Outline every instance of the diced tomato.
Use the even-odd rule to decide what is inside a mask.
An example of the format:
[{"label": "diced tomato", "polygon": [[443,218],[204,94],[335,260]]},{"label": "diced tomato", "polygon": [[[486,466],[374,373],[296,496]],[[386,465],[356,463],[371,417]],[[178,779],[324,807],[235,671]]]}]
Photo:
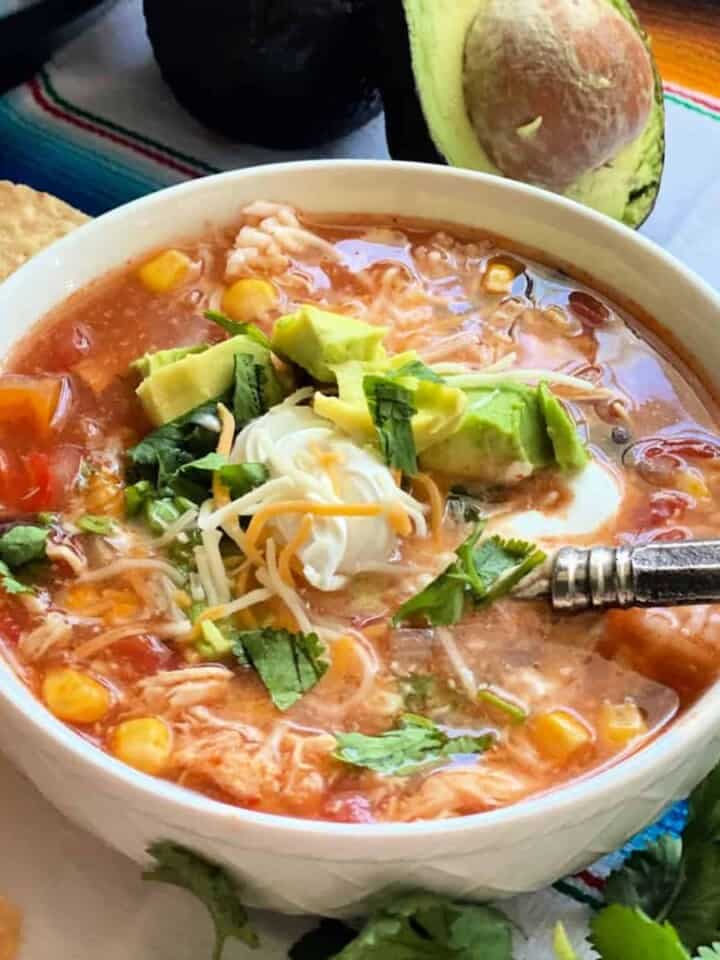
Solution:
[{"label": "diced tomato", "polygon": [[326,805],[324,813],[327,818],[334,821],[353,823],[372,823],[376,821],[372,811],[370,801],[364,795],[353,793],[348,793],[334,796]]},{"label": "diced tomato", "polygon": [[174,655],[172,651],[161,641],[152,635],[142,634],[123,638],[115,642],[109,649],[108,655],[118,667],[116,674],[124,679],[129,680],[150,675],[171,665]]},{"label": "diced tomato", "polygon": [[28,428],[39,437],[47,436],[61,396],[63,381],[57,377],[35,377],[19,375],[5,375],[0,378],[0,428],[5,431],[10,430],[16,436],[19,427]]}]

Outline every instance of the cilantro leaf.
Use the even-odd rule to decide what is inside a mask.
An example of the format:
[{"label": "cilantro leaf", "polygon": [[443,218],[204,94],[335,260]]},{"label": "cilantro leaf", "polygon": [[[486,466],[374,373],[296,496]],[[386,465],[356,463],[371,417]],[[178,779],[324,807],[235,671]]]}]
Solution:
[{"label": "cilantro leaf", "polygon": [[457,552],[462,568],[462,572],[471,589],[473,602],[488,604],[510,592],[513,587],[533,569],[545,560],[545,553],[531,543],[515,539],[504,540],[496,535],[482,542],[476,548],[473,539],[464,543]]},{"label": "cilantro leaf", "polygon": [[480,519],[471,534],[456,552],[456,561],[418,594],[403,603],[394,615],[392,622],[395,626],[413,617],[421,617],[432,626],[455,624],[462,618],[467,600],[477,605],[486,605],[506,594],[533,569],[545,560],[545,554],[533,544],[518,540],[504,540],[496,535],[478,544],[486,521]]},{"label": "cilantro leaf", "polygon": [[271,345],[270,340],[260,328],[252,323],[248,323],[235,321],[218,311],[209,310],[204,313],[205,318],[215,323],[233,336],[244,335],[265,347],[270,349]]},{"label": "cilantro leaf", "polygon": [[7,564],[0,560],[0,586],[6,593],[15,595],[34,592],[32,588],[24,584],[15,578]]},{"label": "cilantro leaf", "polygon": [[[336,956],[336,960],[442,960],[512,960],[512,930],[509,922],[503,914],[490,907],[456,902],[438,895],[418,893],[396,897],[372,914],[359,934]],[[305,960],[302,956],[295,955],[294,960]]]},{"label": "cilantro leaf", "polygon": [[669,909],[667,916],[688,948],[692,950],[712,942],[720,937],[720,845],[712,842],[700,844],[691,842],[685,845],[683,860],[684,877],[676,896]]},{"label": "cilantro leaf", "polygon": [[149,433],[136,445],[126,452],[131,465],[130,476],[131,482],[147,481],[155,488],[160,496],[173,495],[172,482],[180,468],[215,450],[217,443],[217,433],[207,428],[207,418],[216,416],[217,402],[213,401],[200,406]]},{"label": "cilantro leaf", "polygon": [[172,842],[162,841],[151,844],[147,851],[157,863],[143,873],[143,879],[166,883],[184,888],[201,900],[209,911],[215,926],[215,942],[212,960],[220,960],[227,940],[236,939],[253,948],[259,945],[258,936],[250,924],[246,910],[239,898],[237,886],[231,875],[222,867],[207,860],[190,850]]},{"label": "cilantro leaf", "polygon": [[363,388],[371,416],[376,429],[380,449],[386,464],[412,476],[417,473],[417,461],[414,437],[412,429],[412,417],[417,411],[413,402],[412,393],[391,378],[377,375],[366,375],[363,380]]},{"label": "cilantro leaf", "polygon": [[370,736],[354,732],[334,734],[338,745],[334,754],[335,758],[350,765],[367,768],[383,774],[394,775],[408,775],[427,765],[437,762],[444,758],[464,754],[482,753],[493,743],[493,737],[489,734],[451,738],[430,719],[414,714],[406,713],[401,716],[399,727],[376,736]]},{"label": "cilantro leaf", "polygon": [[77,520],[76,525],[82,532],[99,535],[107,535],[112,533],[115,528],[115,522],[112,518],[105,516],[87,514]]},{"label": "cilantro leaf", "polygon": [[451,574],[455,567],[454,563],[442,574],[421,591],[403,603],[392,618],[393,625],[397,626],[417,616],[423,619],[432,626],[444,626],[456,624],[462,618],[465,607],[466,588],[461,580],[453,578]]},{"label": "cilantro leaf", "polygon": [[283,711],[288,709],[317,683],[328,669],[324,648],[316,634],[293,633],[282,629],[263,628],[255,630],[238,631],[233,641],[233,650],[241,662],[249,662],[256,671],[268,691],[275,706]]},{"label": "cilantro leaf", "polygon": [[599,953],[603,960],[664,960],[691,960],[690,955],[683,945],[674,927],[668,922],[661,924],[650,919],[639,909],[615,904],[603,909],[593,917],[590,924],[592,945]]},{"label": "cilantro leaf", "polygon": [[47,528],[30,525],[19,524],[11,528],[0,537],[0,559],[12,570],[27,563],[45,558],[48,533]]},{"label": "cilantro leaf", "polygon": [[656,918],[663,913],[666,917],[670,905],[684,876],[684,868],[682,864],[682,840],[668,835],[663,835],[657,840],[648,844],[646,848],[635,852],[627,859],[621,868],[610,875],[606,884],[605,895],[606,902],[641,908],[650,918]]},{"label": "cilantro leaf", "polygon": [[233,411],[237,428],[241,427],[265,413],[269,408],[266,393],[267,371],[265,366],[257,361],[255,357],[249,354],[237,353],[234,359],[235,369],[233,399]]}]

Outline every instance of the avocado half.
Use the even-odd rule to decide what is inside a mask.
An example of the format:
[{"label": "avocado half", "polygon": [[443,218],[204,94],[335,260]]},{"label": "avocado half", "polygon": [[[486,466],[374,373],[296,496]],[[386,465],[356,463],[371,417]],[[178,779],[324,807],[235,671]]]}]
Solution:
[{"label": "avocado half", "polygon": [[205,126],[236,141],[277,149],[295,149],[311,147],[351,132],[380,112],[381,104],[378,88],[374,9],[380,0],[173,0],[143,0],[147,30],[161,74],[181,105]]},{"label": "avocado half", "polygon": [[[395,159],[445,163],[530,182],[564,195],[636,228],[642,224],[653,208],[659,189],[664,161],[664,107],[661,81],[646,36],[628,0],[469,0],[387,0],[380,14],[383,49],[382,86],[389,151]],[[614,30],[632,48],[639,63],[637,72],[624,72],[622,55],[605,77],[593,60],[593,49],[579,51],[589,69],[572,91],[561,89],[553,101],[553,75],[530,70],[526,90],[513,89],[513,57],[523,50],[522,43],[537,45],[535,63],[552,63],[545,27],[547,18],[560,8],[573,17],[602,15],[605,47],[611,60],[616,49]],[[549,129],[540,111],[521,112],[530,103],[566,103],[578,109],[572,125],[569,117],[560,118],[554,143],[577,142],[585,150],[579,169],[556,169],[544,162],[554,154],[541,139]],[[643,90],[628,101],[636,108],[634,129],[627,124],[614,141],[607,128],[617,133],[617,112],[608,92],[614,87],[625,90],[634,75],[642,76]],[[475,109],[478,95],[493,90],[491,71],[497,61],[506,72],[495,85],[495,102],[485,109],[486,127],[479,126]],[[488,35],[488,25],[500,17],[505,18],[508,58],[497,60],[498,38]],[[535,164],[534,175],[518,168],[514,154],[522,157],[536,136],[538,146],[529,164]],[[592,124],[587,123],[589,103],[598,103],[598,127],[604,135],[592,140]],[[515,26],[528,11],[534,18],[515,43],[513,22],[504,16],[515,16]],[[586,48],[593,45],[591,25],[580,23]],[[511,129],[497,133],[505,117],[514,123]],[[576,49],[566,59],[574,70],[578,60]],[[582,160],[594,155],[594,161],[582,166]],[[493,157],[488,136],[497,150]],[[553,151],[559,160],[565,150]],[[566,134],[575,129],[577,140]]]}]

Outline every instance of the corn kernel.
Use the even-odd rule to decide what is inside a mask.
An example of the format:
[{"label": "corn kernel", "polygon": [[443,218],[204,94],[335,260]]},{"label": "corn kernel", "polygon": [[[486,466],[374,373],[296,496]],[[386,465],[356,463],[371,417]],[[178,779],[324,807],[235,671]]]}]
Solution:
[{"label": "corn kernel", "polygon": [[486,293],[501,294],[509,293],[515,279],[522,270],[522,266],[513,262],[496,259],[491,259],[487,264],[482,280],[482,287]]},{"label": "corn kernel", "polygon": [[87,724],[97,722],[109,711],[111,704],[111,695],[109,690],[98,681],[85,674],[70,668],[58,668],[47,672],[42,685],[42,696],[49,709],[55,716],[64,721],[79,724]]},{"label": "corn kernel", "polygon": [[237,281],[224,291],[221,303],[221,309],[229,317],[237,322],[248,323],[257,321],[266,311],[274,306],[277,300],[277,295],[275,289],[268,281],[252,278],[246,278]]},{"label": "corn kernel", "polygon": [[182,283],[190,269],[191,261],[187,255],[175,249],[170,249],[147,262],[138,270],[138,277],[145,287],[153,293],[167,293]]},{"label": "corn kernel", "polygon": [[172,750],[172,731],[166,723],[155,717],[130,719],[116,726],[111,739],[111,751],[118,759],[140,771],[154,775],[162,773],[166,766]]},{"label": "corn kernel", "polygon": [[623,747],[636,738],[647,733],[647,724],[639,708],[633,702],[627,701],[619,704],[604,702],[600,708],[599,723],[599,731],[603,739],[618,747]]},{"label": "corn kernel", "polygon": [[555,710],[535,717],[530,727],[531,735],[536,746],[546,757],[558,763],[565,763],[582,748],[588,745],[593,739],[590,730],[577,718],[572,714],[563,710]]}]

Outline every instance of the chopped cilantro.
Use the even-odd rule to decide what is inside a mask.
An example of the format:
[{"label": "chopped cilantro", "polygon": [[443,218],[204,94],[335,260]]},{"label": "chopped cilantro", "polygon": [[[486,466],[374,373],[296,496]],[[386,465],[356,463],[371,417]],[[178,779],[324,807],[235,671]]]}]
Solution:
[{"label": "chopped cilantro", "polygon": [[232,498],[236,499],[267,482],[270,476],[268,469],[264,464],[252,463],[230,464],[220,468],[219,475],[221,482],[227,487]]},{"label": "chopped cilantro", "polygon": [[33,561],[44,559],[46,555],[46,546],[48,534],[48,528],[30,525],[19,524],[12,527],[0,537],[0,558],[11,570]]},{"label": "chopped cilantro", "polygon": [[240,899],[237,885],[231,875],[222,867],[207,860],[190,850],[172,842],[160,841],[151,845],[147,851],[157,863],[143,873],[144,880],[167,883],[183,888],[198,898],[208,909],[215,927],[215,944],[211,960],[221,960],[225,943],[230,939],[236,939],[253,948],[259,945],[258,936],[250,924],[247,912]]},{"label": "chopped cilantro", "polygon": [[514,723],[519,723],[524,721],[528,715],[527,711],[518,704],[506,697],[500,695],[488,687],[479,689],[477,696],[478,701],[496,710],[506,714],[509,719]]},{"label": "chopped cilantro", "polygon": [[[501,912],[491,907],[454,901],[443,896],[426,893],[412,893],[392,898],[370,916],[362,930],[355,937],[351,928],[332,922],[331,936],[326,943],[317,935],[307,934],[289,951],[290,960],[416,960],[512,960],[512,929],[509,921]],[[352,935],[351,940],[337,953],[338,948]]]},{"label": "chopped cilantro", "polygon": [[318,682],[328,669],[324,648],[316,634],[293,633],[281,629],[263,628],[255,630],[238,631],[233,643],[233,650],[241,663],[248,662],[256,671],[268,691],[275,706],[283,711],[288,709]]},{"label": "chopped cilantro", "polygon": [[412,377],[417,379],[441,384],[445,382],[443,378],[428,366],[419,360],[415,360],[408,362],[399,368],[393,371],[388,375],[393,378]]},{"label": "chopped cilantro", "polygon": [[34,592],[32,588],[24,584],[15,578],[6,563],[0,560],[0,586],[7,594],[15,594],[32,593]]},{"label": "chopped cilantro", "polygon": [[218,311],[212,311],[210,310],[205,312],[205,317],[227,331],[231,336],[244,335],[265,347],[270,349],[271,345],[270,341],[263,331],[257,326],[251,323],[247,323],[235,321]]},{"label": "chopped cilantro", "polygon": [[433,626],[455,624],[462,618],[467,600],[477,605],[486,605],[506,594],[527,574],[545,560],[545,554],[533,544],[517,540],[503,540],[498,535],[478,543],[485,524],[482,520],[477,523],[474,531],[457,550],[455,562],[419,593],[402,604],[393,618],[394,626],[417,616]]},{"label": "chopped cilantro", "polygon": [[76,525],[82,532],[91,534],[102,535],[108,535],[112,533],[116,526],[115,522],[111,517],[86,514],[77,520]]},{"label": "chopped cilantro", "polygon": [[462,736],[451,738],[430,719],[414,714],[407,713],[402,715],[399,727],[376,736],[370,736],[354,732],[334,734],[338,745],[334,755],[336,759],[349,764],[370,769],[380,773],[392,775],[409,775],[428,765],[456,755],[482,753],[492,744],[494,738],[490,733],[477,736]]},{"label": "chopped cilantro", "polygon": [[274,399],[283,394],[274,368],[271,363],[261,363],[251,354],[237,353],[234,360],[235,366],[234,384],[232,396],[232,406],[237,429],[241,428],[254,419],[267,412],[273,404]]},{"label": "chopped cilantro", "polygon": [[374,375],[366,375],[363,380],[363,387],[370,413],[376,429],[380,449],[386,464],[411,476],[417,473],[417,461],[415,443],[412,428],[412,417],[417,411],[410,391],[389,377]]}]

